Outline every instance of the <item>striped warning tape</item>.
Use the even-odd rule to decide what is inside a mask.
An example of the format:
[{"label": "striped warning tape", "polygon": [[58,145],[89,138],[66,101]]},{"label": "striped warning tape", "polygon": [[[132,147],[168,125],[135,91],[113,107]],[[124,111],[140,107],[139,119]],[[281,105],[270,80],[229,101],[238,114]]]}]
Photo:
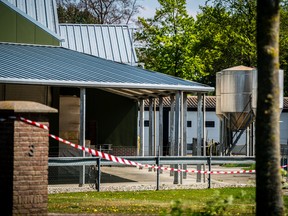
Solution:
[{"label": "striped warning tape", "polygon": [[105,153],[76,144],[72,143],[57,136],[50,134],[48,135],[58,141],[59,141],[69,145],[75,148],[86,152],[91,154],[92,155],[97,156],[116,163],[120,163],[125,165],[129,165],[138,167],[142,167],[155,169],[159,169],[167,171],[182,172],[191,173],[212,174],[232,174],[255,173],[255,170],[250,170],[230,171],[208,171],[194,170],[190,170],[178,169],[169,167],[157,166],[153,165],[143,164],[136,162],[131,161],[120,157],[114,156],[110,154]]},{"label": "striped warning tape", "polygon": [[34,125],[38,127],[49,131],[49,127],[43,124],[33,121],[30,120],[22,117],[18,117],[21,118],[19,119],[27,123]]},{"label": "striped warning tape", "polygon": [[63,139],[57,136],[50,134],[49,135],[50,137],[56,140],[64,143],[70,145],[70,146],[75,148],[86,152],[91,154],[92,155],[100,157],[105,159],[111,161],[118,163],[134,166],[146,166],[139,163],[131,161],[115,156],[99,151],[89,148],[81,146],[82,145],[75,144],[69,141]]},{"label": "striped warning tape", "polygon": [[[91,154],[92,155],[97,156],[116,163],[119,163],[132,166],[150,168],[155,169],[159,169],[167,171],[182,172],[191,173],[212,174],[237,174],[250,173],[254,173],[257,171],[253,170],[249,170],[231,171],[208,171],[194,170],[190,170],[178,169],[169,167],[157,166],[153,165],[143,164],[136,162],[131,161],[123,158],[106,153],[78,145],[54,135],[50,134],[49,135],[50,137],[56,140],[69,145],[72,147]],[[49,131],[49,127],[40,123],[21,117],[20,116],[20,120],[24,122],[38,127]],[[287,167],[287,165],[283,165],[285,166],[281,166],[281,168]]]}]

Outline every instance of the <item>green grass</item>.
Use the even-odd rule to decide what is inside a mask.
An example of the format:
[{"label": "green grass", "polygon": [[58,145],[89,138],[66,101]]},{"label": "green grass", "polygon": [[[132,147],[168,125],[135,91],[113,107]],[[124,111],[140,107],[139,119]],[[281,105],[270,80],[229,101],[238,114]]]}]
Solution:
[{"label": "green grass", "polygon": [[256,165],[254,164],[232,164],[234,163],[230,164],[231,163],[227,164],[223,164],[220,166],[229,168],[238,167],[247,167],[245,168],[249,167],[253,167]]},{"label": "green grass", "polygon": [[[130,215],[136,214],[141,215],[186,215],[177,213],[185,211],[187,215],[200,215],[204,212],[210,212],[210,216],[215,211],[223,211],[222,207],[228,215],[253,215],[255,212],[255,187],[244,188],[232,188],[210,189],[188,190],[136,191],[138,192],[81,192],[73,193],[49,194],[48,212],[53,213],[86,213]],[[284,198],[286,207],[288,207],[288,200],[286,196]]]}]

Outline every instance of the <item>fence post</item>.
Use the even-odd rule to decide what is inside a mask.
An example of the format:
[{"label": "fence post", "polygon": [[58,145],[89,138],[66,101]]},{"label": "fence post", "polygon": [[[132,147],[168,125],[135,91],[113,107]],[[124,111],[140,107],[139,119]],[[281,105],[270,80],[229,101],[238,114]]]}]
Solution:
[{"label": "fence post", "polygon": [[97,174],[97,178],[98,184],[97,191],[100,192],[100,188],[101,176],[101,159],[99,156],[97,159],[97,167],[98,165]]},{"label": "fence post", "polygon": [[158,157],[156,157],[157,172],[157,183],[156,190],[159,190],[160,178],[160,157],[158,153]]},{"label": "fence post", "polygon": [[208,189],[212,188],[211,187],[211,172],[210,174],[211,170],[211,161],[212,159],[210,155],[208,158],[208,168],[209,172],[208,177]]}]

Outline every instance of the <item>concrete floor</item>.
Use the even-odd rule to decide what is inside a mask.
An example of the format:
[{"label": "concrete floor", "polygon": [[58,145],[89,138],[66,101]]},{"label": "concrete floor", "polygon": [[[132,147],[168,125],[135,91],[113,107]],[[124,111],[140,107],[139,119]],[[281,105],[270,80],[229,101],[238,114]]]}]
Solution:
[{"label": "concrete floor", "polygon": [[[101,167],[102,175],[102,184],[120,183],[131,184],[136,184],[155,185],[157,180],[157,170],[150,170],[146,168],[141,169],[134,167],[115,167]],[[255,174],[211,174],[211,178],[212,182],[216,183],[229,184],[252,184],[255,180]],[[178,173],[179,177],[179,184],[181,184],[181,178],[182,180],[182,184],[185,185],[196,184],[197,174],[187,172],[189,173]],[[165,184],[169,185],[174,183],[174,176],[171,176],[170,171],[165,171],[163,170],[160,175],[160,184]],[[213,166],[212,169],[214,171],[234,171],[243,170],[240,168],[225,168],[218,166]],[[201,180],[203,181],[197,183],[207,183],[208,175],[201,174]],[[188,166],[186,170],[195,170],[197,166]],[[186,178],[183,176],[186,174]]]},{"label": "concrete floor", "polygon": [[[101,166],[101,176],[100,191],[117,191],[140,190],[155,190],[157,185],[157,170],[153,170],[146,168],[140,169],[136,167],[124,166]],[[159,190],[168,189],[199,189],[208,188],[208,175],[201,175],[201,182],[197,182],[197,174],[191,172],[185,173],[179,173],[178,184],[174,184],[174,177],[170,171],[165,171],[163,170],[159,176]],[[211,187],[214,188],[218,187],[243,186],[255,185],[255,174],[211,174]],[[77,191],[85,191],[96,190],[90,186],[92,185],[86,184],[81,187],[80,188],[77,180],[72,184],[65,184],[57,185],[59,184],[48,185],[49,193]],[[212,166],[212,171],[237,171],[242,169],[240,168],[226,168],[218,166]],[[188,165],[187,170],[191,171],[196,169],[196,166]]]}]

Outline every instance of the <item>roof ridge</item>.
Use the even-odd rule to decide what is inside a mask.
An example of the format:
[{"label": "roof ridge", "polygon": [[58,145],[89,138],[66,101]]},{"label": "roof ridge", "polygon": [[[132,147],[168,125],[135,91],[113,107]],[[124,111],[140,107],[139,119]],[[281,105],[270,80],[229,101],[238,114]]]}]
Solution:
[{"label": "roof ridge", "polygon": [[0,41],[0,44],[14,45],[21,46],[29,46],[40,47],[44,47],[59,48],[65,48],[63,47],[54,45],[40,44],[32,44],[24,43],[8,42],[4,42]]}]

